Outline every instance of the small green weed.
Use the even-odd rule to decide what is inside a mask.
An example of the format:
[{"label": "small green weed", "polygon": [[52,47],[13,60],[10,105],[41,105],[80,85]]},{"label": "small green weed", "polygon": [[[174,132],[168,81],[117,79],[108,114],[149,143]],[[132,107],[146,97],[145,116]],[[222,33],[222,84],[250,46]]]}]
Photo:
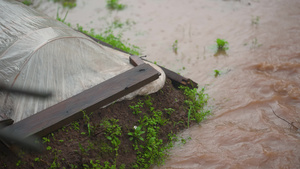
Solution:
[{"label": "small green weed", "polygon": [[121,4],[120,5],[119,0],[107,0],[107,5],[106,5],[108,9],[113,10],[123,10],[126,6],[127,5]]},{"label": "small green weed", "polygon": [[88,151],[90,150],[89,147],[85,148],[80,144],[82,143],[78,143],[79,147],[80,150],[82,155],[88,155]]},{"label": "small green weed", "polygon": [[141,126],[134,126],[134,132],[130,132],[127,134],[131,137],[129,138],[132,142],[132,140],[136,141],[139,140],[144,141],[143,137],[141,135],[145,133],[146,132],[141,130]]},{"label": "small green weed", "polygon": [[43,143],[50,142],[50,141],[51,140],[46,137],[41,138],[43,139]]},{"label": "small green weed", "polygon": [[[96,126],[92,125],[91,121],[90,123],[90,119],[89,115],[86,114],[85,111],[81,111],[83,112],[83,118],[85,122],[85,123],[87,126],[88,131],[88,135],[91,136],[93,133],[94,135],[94,133]],[[89,114],[92,115],[92,113]],[[83,133],[85,133],[84,131]]]},{"label": "small green weed", "polygon": [[218,50],[228,50],[229,49],[228,44],[228,42],[223,39],[219,39],[219,37],[216,41],[218,48]]},{"label": "small green weed", "polygon": [[215,74],[213,75],[216,77],[220,75],[221,75],[221,71],[217,70],[214,70]]},{"label": "small green weed", "polygon": [[176,55],[177,54],[178,46],[178,40],[175,40],[172,46],[173,51]]},{"label": "small green weed", "polygon": [[47,146],[46,150],[48,150],[48,151],[52,149],[52,147],[51,146]]},{"label": "small green weed", "polygon": [[170,108],[166,108],[164,109],[167,114],[170,115],[175,111],[174,109]]},{"label": "small green weed", "polygon": [[34,160],[35,162],[39,162],[40,160],[39,156],[38,158],[37,156]]},{"label": "small green weed", "polygon": [[17,168],[18,167],[21,165],[22,161],[20,160],[18,160],[16,164]]},{"label": "small green weed", "polygon": [[142,113],[141,108],[143,107],[144,103],[143,103],[140,101],[134,105],[130,105],[129,108],[133,110],[133,114],[137,115],[138,114]]},{"label": "small green weed", "polygon": [[196,88],[192,89],[186,86],[180,86],[179,88],[185,91],[184,92],[184,93],[187,97],[186,101],[185,99],[185,104],[187,104],[189,108],[188,113],[190,117],[191,120],[195,120],[198,124],[199,123],[206,118],[206,116],[210,114],[210,110],[206,110],[204,109],[207,104],[208,98],[209,100],[208,94],[204,94],[205,88],[203,88],[198,92]]},{"label": "small green weed", "polygon": [[59,16],[59,7],[57,10],[56,20],[57,20],[63,23],[67,24],[65,21],[68,14],[68,10],[66,13],[63,19]]},{"label": "small green weed", "polygon": [[121,127],[117,124],[119,120],[117,119],[108,119],[110,120],[105,120],[99,125],[103,125],[105,129],[105,137],[110,141],[116,152],[116,156],[118,156],[118,152],[119,146],[121,142],[119,138],[119,135],[120,137],[122,133],[121,131]]},{"label": "small green weed", "polygon": [[79,122],[77,121],[73,121],[71,124],[73,129],[78,131],[79,129],[80,131],[79,126]]},{"label": "small green weed", "polygon": [[258,16],[254,17],[253,15],[251,21],[252,25],[258,25],[260,20],[260,17]]}]

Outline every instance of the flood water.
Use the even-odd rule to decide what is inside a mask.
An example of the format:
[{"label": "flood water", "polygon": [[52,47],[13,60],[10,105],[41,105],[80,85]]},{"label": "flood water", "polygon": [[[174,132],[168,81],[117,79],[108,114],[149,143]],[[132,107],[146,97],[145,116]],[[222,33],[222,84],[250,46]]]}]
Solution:
[{"label": "flood water", "polygon": [[[153,61],[198,82],[200,86],[206,85],[207,92],[211,98],[210,103],[213,115],[206,121],[183,132],[182,137],[192,137],[186,144],[175,147],[165,165],[153,168],[269,168],[300,168],[300,115],[300,0],[273,0],[269,1],[257,0],[141,0],[126,0],[120,1],[128,6],[125,10],[117,12],[107,12],[105,1],[93,0],[77,0],[77,7],[70,10],[66,20],[74,25],[78,23],[87,29],[95,27],[95,32],[103,30],[107,24],[115,20],[124,21],[128,20],[136,23],[124,32],[124,36],[131,43],[141,47],[143,54],[147,55],[147,59]],[[225,54],[215,55],[214,45],[217,38],[228,40],[229,48]],[[35,7],[52,17],[56,17],[57,7],[49,7],[49,1],[41,4],[35,4]],[[172,44],[178,39],[178,50],[176,55],[172,49]],[[214,69],[221,71],[221,75],[217,77],[214,76]],[[67,10],[61,10],[62,15]]]}]

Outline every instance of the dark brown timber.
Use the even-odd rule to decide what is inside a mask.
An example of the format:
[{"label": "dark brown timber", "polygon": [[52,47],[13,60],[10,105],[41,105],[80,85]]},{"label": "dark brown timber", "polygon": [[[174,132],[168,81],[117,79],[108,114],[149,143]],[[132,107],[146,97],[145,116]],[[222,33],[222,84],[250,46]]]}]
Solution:
[{"label": "dark brown timber", "polygon": [[[184,85],[189,87],[192,88],[198,88],[198,84],[190,79],[184,77],[170,70],[158,65],[165,73],[167,77],[171,79],[174,86],[175,85],[177,87],[180,85]],[[130,63],[135,66],[139,65],[145,62],[141,58],[140,57],[133,55],[131,55],[130,58]]]},{"label": "dark brown timber", "polygon": [[16,123],[4,128],[7,131],[22,138],[25,138],[35,134],[39,136],[43,136],[66,125],[75,120],[83,116],[82,109],[88,112],[104,106],[149,83],[155,80],[159,77],[160,73],[148,64],[142,64],[134,68],[112,78],[94,87],[84,91],[81,93],[61,102],[40,112]]},{"label": "dark brown timber", "polygon": [[177,87],[180,85],[188,86],[190,88],[198,88],[198,84],[192,80],[184,77],[172,71],[161,66],[159,67],[162,68],[166,75],[166,76],[172,80],[172,84]]},{"label": "dark brown timber", "polygon": [[131,55],[130,58],[130,62],[133,66],[137,66],[143,64],[144,64],[144,62],[140,57],[133,55]]}]

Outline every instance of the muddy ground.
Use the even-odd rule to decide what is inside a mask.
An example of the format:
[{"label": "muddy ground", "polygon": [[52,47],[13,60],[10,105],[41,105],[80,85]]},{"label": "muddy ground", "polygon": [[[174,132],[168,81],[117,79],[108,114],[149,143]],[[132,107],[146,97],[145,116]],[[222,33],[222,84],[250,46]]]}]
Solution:
[{"label": "muddy ground", "polygon": [[[161,149],[170,141],[169,133],[177,133],[187,127],[188,116],[187,115],[187,108],[184,102],[186,96],[183,93],[183,91],[178,89],[173,86],[169,79],[164,86],[159,92],[146,96],[139,96],[131,100],[117,102],[105,108],[100,108],[92,113],[87,112],[85,117],[66,126],[42,138],[44,150],[42,153],[30,152],[26,152],[19,149],[13,153],[8,150],[0,152],[0,168],[78,168],[93,168],[93,167],[107,164],[107,167],[116,164],[117,168],[131,168],[136,164],[137,152],[133,146],[134,139],[131,142],[128,133],[135,131],[134,126],[138,126],[142,116],[147,114],[151,116],[152,111],[149,110],[149,104],[145,104],[140,109],[142,112],[136,115],[132,114],[134,110],[129,107],[140,103],[145,103],[150,100],[154,108],[163,112],[162,119],[169,120],[163,125],[158,124],[159,129],[158,137],[163,141],[163,145],[160,145]],[[119,147],[116,154],[115,148],[107,137],[107,120],[112,125],[117,124],[121,130],[121,135],[116,135],[120,141]],[[145,139],[147,133],[141,134]],[[176,111],[169,113],[170,108]],[[140,145],[146,144],[139,140]],[[110,128],[114,130],[117,128]]]}]

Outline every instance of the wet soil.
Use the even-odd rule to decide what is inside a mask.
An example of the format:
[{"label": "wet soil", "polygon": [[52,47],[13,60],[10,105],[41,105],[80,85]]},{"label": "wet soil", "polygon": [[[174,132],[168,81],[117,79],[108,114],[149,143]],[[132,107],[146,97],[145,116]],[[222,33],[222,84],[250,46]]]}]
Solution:
[{"label": "wet soil", "polygon": [[[139,96],[131,100],[117,102],[107,107],[96,110],[92,113],[86,113],[90,118],[89,124],[92,126],[97,126],[94,132],[89,137],[86,118],[80,119],[46,136],[45,135],[43,146],[45,149],[42,153],[30,152],[25,152],[19,149],[13,153],[9,150],[0,152],[0,168],[14,168],[18,167],[23,168],[48,168],[53,167],[64,168],[62,167],[71,168],[77,166],[84,169],[83,164],[88,164],[91,168],[90,160],[94,161],[99,160],[102,165],[106,160],[112,165],[114,162],[116,152],[111,150],[112,146],[110,141],[106,137],[105,132],[105,128],[99,124],[105,120],[114,119],[119,119],[117,123],[121,128],[122,134],[119,138],[121,142],[116,159],[117,168],[125,164],[127,168],[132,168],[132,166],[136,161],[136,152],[132,146],[133,142],[129,140],[128,132],[134,131],[134,127],[140,123],[138,121],[143,115],[151,113],[146,105],[141,109],[143,112],[137,115],[132,114],[133,110],[129,108],[130,105],[134,105],[139,101],[144,102],[151,97],[154,109],[163,111],[163,118],[170,120],[165,126],[160,126],[159,138],[162,139],[165,145],[168,141],[168,135],[170,132],[175,133],[184,129],[187,127],[187,116],[185,104],[184,105],[185,96],[182,91],[174,87],[168,78],[164,87],[156,93],[146,96]],[[163,110],[166,108],[171,108],[176,111],[170,115]]]}]

